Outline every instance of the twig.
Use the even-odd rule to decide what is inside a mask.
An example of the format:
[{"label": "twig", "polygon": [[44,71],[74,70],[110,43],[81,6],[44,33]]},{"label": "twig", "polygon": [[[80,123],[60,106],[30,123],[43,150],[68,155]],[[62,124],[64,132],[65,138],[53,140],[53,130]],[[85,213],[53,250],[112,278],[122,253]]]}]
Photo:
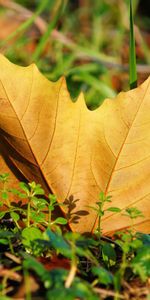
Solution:
[{"label": "twig", "polygon": [[5,268],[1,268],[0,271],[0,277],[4,277],[7,281],[8,278],[18,282],[21,282],[22,278],[22,276],[14,270],[17,268],[15,268],[10,270]]},{"label": "twig", "polygon": [[138,299],[140,299],[140,297],[144,295],[148,295],[149,292],[147,287],[137,287],[131,286],[128,282],[124,281],[123,282],[124,289],[125,287],[127,290],[127,294],[129,295],[130,293],[130,297],[132,295]]},{"label": "twig", "polygon": [[[102,296],[102,295],[106,296],[110,296],[114,297],[115,296],[115,292],[108,290],[100,288],[94,288],[94,291]],[[118,298],[122,299],[126,299],[125,298],[124,296],[119,294],[118,296],[117,294]]]},{"label": "twig", "polygon": [[[81,58],[86,61],[89,59],[99,64],[102,64],[107,67],[111,69],[113,69],[114,68],[119,70],[128,72],[129,68],[129,65],[127,64],[123,64],[111,61],[106,61],[103,59],[101,59],[96,56],[85,53],[84,49],[81,50],[76,52],[76,57]],[[60,41],[63,44],[71,49],[72,49],[76,50],[77,46],[76,44],[63,34],[60,32],[56,30],[53,30],[52,35],[52,37],[56,40]],[[137,72],[142,74],[144,73],[149,74],[150,72],[150,65],[142,64],[137,64]]]},{"label": "twig", "polygon": [[5,252],[5,256],[9,258],[13,261],[17,263],[17,264],[21,264],[21,259],[18,257],[17,257],[14,255],[8,252]]},{"label": "twig", "polygon": [[70,288],[71,285],[73,281],[76,274],[77,269],[76,265],[72,265],[72,266],[68,275],[67,279],[65,283],[65,288]]}]

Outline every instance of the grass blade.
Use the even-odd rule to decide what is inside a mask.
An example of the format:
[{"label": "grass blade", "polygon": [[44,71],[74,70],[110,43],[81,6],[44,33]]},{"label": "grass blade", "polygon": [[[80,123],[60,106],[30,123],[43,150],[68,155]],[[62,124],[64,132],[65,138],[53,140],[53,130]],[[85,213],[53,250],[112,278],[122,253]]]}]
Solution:
[{"label": "grass blade", "polygon": [[129,67],[130,71],[129,73],[130,89],[136,88],[137,86],[137,78],[136,61],[136,53],[135,46],[134,29],[133,17],[132,8],[132,0],[130,0],[130,46],[129,53],[130,51],[129,58]]},{"label": "grass blade", "polygon": [[56,14],[53,19],[49,24],[46,31],[43,36],[42,36],[36,49],[32,57],[32,59],[34,62],[38,62],[38,60],[48,40],[50,36],[52,31],[55,27],[57,23],[57,22],[62,14],[64,10],[64,1],[62,1],[60,5]]}]

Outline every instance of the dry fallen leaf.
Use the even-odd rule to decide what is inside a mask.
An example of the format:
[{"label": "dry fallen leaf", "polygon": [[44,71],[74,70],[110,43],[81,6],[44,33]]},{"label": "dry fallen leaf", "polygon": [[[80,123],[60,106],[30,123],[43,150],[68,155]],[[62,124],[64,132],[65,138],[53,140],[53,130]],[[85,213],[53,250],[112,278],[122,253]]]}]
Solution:
[{"label": "dry fallen leaf", "polygon": [[[150,229],[150,157],[149,153],[150,145],[150,79],[136,89],[125,93],[121,93],[113,100],[107,99],[96,111],[88,111],[82,93],[75,104],[71,100],[63,77],[55,83],[50,82],[40,73],[35,65],[24,68],[13,64],[0,55],[0,103],[1,107],[0,116],[0,125],[1,145],[4,149],[5,155],[11,162],[29,181],[34,180],[42,184],[48,193],[50,188],[57,195],[58,201],[62,202],[67,198],[75,213],[74,217],[81,217],[78,223],[72,223],[71,228],[75,231],[91,231],[96,225],[96,212],[88,207],[95,205],[99,198],[100,191],[112,196],[112,203],[107,206],[116,206],[124,209],[131,206],[135,206],[142,211],[145,217],[136,219],[138,230],[149,233]],[[104,216],[102,225],[105,234],[126,227],[131,221],[120,213],[109,212]],[[85,211],[90,212],[87,216]]]}]

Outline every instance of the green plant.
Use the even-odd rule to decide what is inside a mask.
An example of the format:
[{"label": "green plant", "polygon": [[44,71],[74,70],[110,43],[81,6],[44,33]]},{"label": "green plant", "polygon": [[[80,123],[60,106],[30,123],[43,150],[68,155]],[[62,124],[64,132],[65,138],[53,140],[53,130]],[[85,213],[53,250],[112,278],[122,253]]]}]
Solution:
[{"label": "green plant", "polygon": [[144,216],[140,210],[135,207],[130,207],[126,209],[125,210],[125,211],[124,215],[130,218],[131,222],[131,224],[130,228],[133,233],[135,231],[134,226],[134,221],[135,219],[140,217],[144,217]]},{"label": "green plant", "polygon": [[97,228],[95,232],[98,236],[99,240],[100,243],[101,239],[102,233],[101,222],[102,218],[107,211],[116,212],[116,213],[121,211],[121,209],[117,207],[110,207],[106,209],[105,210],[104,204],[105,206],[105,203],[109,202],[110,204],[111,200],[111,196],[107,196],[102,192],[101,192],[99,197],[99,201],[97,203],[96,201],[97,207],[90,206],[90,208],[94,209],[95,210],[97,214],[98,222]]},{"label": "green plant", "polygon": [[65,282],[68,275],[68,271],[64,269],[60,268],[49,271],[45,270],[45,268],[40,263],[36,261],[33,257],[25,255],[24,260],[24,266],[27,270],[31,270],[35,272],[39,277],[43,283],[45,288],[45,292],[44,294],[46,299],[52,299],[52,300],[56,299],[63,300],[64,298],[68,300],[74,300],[77,296],[81,299],[85,299],[98,300],[99,298],[96,294],[92,289],[89,283],[86,282],[82,279],[78,277],[75,277],[73,282],[71,286],[67,288],[65,286]]},{"label": "green plant", "polygon": [[[121,248],[122,250],[122,259],[118,270],[115,275],[114,279],[114,283],[116,290],[116,298],[114,299],[119,299],[118,297],[118,293],[121,289],[121,285],[125,277],[126,271],[127,269],[131,269],[133,273],[134,272],[138,272],[139,268],[139,267],[138,263],[136,266],[136,261],[139,262],[138,259],[138,255],[136,259],[136,253],[141,249],[143,249],[143,244],[142,240],[137,237],[134,227],[134,219],[138,218],[139,217],[143,217],[143,214],[135,207],[130,207],[125,210],[125,214],[123,214],[131,219],[131,225],[129,229],[127,231],[123,232],[118,232],[119,239],[116,239],[116,241]],[[145,274],[143,268],[141,268],[141,272],[140,274],[143,279]],[[150,255],[150,250],[149,253]]]},{"label": "green plant", "polygon": [[[20,189],[13,189],[9,188],[9,178],[7,173],[0,176],[2,184],[5,184],[5,190],[8,194],[8,198],[14,195],[23,200],[28,198],[30,205],[28,208],[28,203],[23,207],[15,205],[10,201],[9,208],[6,203],[6,211],[1,217],[1,221],[4,221],[4,226],[1,222],[0,239],[0,256],[2,263],[7,265],[9,258],[9,266],[11,266],[11,274],[22,274],[25,282],[26,298],[32,300],[32,289],[28,283],[30,276],[30,272],[33,272],[39,279],[44,287],[44,291],[39,289],[47,300],[51,294],[52,299],[57,296],[59,300],[65,298],[69,300],[78,297],[82,299],[88,298],[98,300],[97,291],[102,285],[114,291],[108,291],[108,296],[110,292],[116,300],[120,298],[124,280],[128,280],[134,276],[138,276],[142,282],[146,282],[149,276],[149,263],[150,259],[149,242],[149,236],[135,233],[133,223],[134,219],[141,216],[140,211],[133,207],[127,208],[123,214],[127,216],[131,219],[131,226],[129,230],[125,232],[121,231],[116,234],[115,239],[116,240],[102,236],[101,219],[107,210],[114,212],[120,212],[120,209],[113,207],[105,210],[105,203],[111,202],[111,198],[106,196],[102,193],[96,207],[97,215],[100,219],[97,232],[89,236],[68,231],[63,233],[59,225],[65,224],[67,220],[54,219],[52,214],[57,206],[56,197],[50,194],[48,198],[43,198],[44,192],[40,185],[34,182],[27,184],[23,183],[19,183]],[[55,255],[61,262],[64,258],[67,263],[67,269],[63,266],[59,267],[59,263],[54,266],[48,271],[38,259],[46,259],[50,265]],[[10,283],[9,276],[6,272],[1,283],[0,288],[1,297],[7,297]],[[44,211],[48,209],[47,220],[38,216],[38,212]],[[7,230],[10,225],[9,217],[10,215],[13,220],[13,226]],[[20,222],[22,215],[25,227],[22,229]],[[7,260],[4,253],[9,253]],[[16,222],[17,216],[12,217],[15,213],[19,218]],[[34,211],[38,217],[34,219]],[[2,204],[6,202],[4,198]],[[102,294],[103,288],[100,288]]]},{"label": "green plant", "polygon": [[[1,206],[6,205],[7,207],[6,209],[0,212],[0,217],[3,218],[8,212],[19,230],[20,228],[19,222],[20,218],[24,221],[26,227],[35,226],[38,224],[42,224],[46,227],[50,227],[58,224],[61,225],[67,225],[67,220],[62,217],[58,217],[54,220],[52,220],[52,212],[54,211],[55,207],[59,205],[55,196],[51,194],[44,198],[45,193],[40,184],[36,184],[35,182],[29,183],[20,182],[18,189],[10,188],[8,186],[9,178],[9,174],[0,174],[0,180],[3,184],[3,188],[1,190],[1,198],[2,196]],[[22,201],[17,205],[9,200],[10,194],[19,197]],[[43,196],[43,198],[40,197]]]},{"label": "green plant", "polygon": [[[31,210],[33,206],[32,205],[39,209],[38,205],[39,203],[39,201],[37,197],[38,196],[44,195],[44,190],[42,189],[40,184],[36,184],[35,182],[29,183],[27,184],[23,182],[21,182],[20,185],[21,190],[23,190],[25,198],[27,198],[27,215],[25,220],[27,228],[28,227],[30,227],[31,221],[31,217],[35,222],[43,220],[44,215],[41,216],[41,213],[39,217],[39,214],[37,219],[36,217],[36,214],[34,214],[34,209],[33,211]],[[41,198],[40,203],[42,206],[43,209],[43,205],[41,204],[47,204],[43,202]],[[39,210],[38,211],[39,213]]]},{"label": "green plant", "polygon": [[[48,208],[48,222],[47,224],[50,229],[51,227],[52,226],[56,224],[62,225],[66,225],[68,221],[67,220],[67,219],[62,217],[58,217],[54,220],[52,220],[52,211],[54,211],[56,207],[61,205],[62,204],[58,204],[57,200],[55,195],[49,194],[48,197],[49,201]],[[64,205],[63,203],[62,205]]]}]

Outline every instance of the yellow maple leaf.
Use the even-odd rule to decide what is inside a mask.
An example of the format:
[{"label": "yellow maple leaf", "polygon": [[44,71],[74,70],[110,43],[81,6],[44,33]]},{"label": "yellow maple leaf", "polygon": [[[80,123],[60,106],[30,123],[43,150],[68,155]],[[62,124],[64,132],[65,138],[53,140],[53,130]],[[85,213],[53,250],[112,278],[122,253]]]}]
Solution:
[{"label": "yellow maple leaf", "polygon": [[[62,203],[66,199],[70,203],[75,222],[70,224],[72,230],[81,232],[90,231],[96,226],[97,218],[96,212],[89,207],[95,205],[98,200],[101,191],[112,196],[112,203],[108,203],[105,207],[114,206],[124,209],[135,206],[145,215],[143,219],[137,218],[135,222],[138,230],[149,233],[150,229],[150,128],[150,79],[136,89],[128,92],[122,92],[113,100],[107,99],[96,111],[90,111],[86,106],[82,93],[74,104],[71,100],[63,77],[55,83],[50,82],[40,73],[35,65],[24,68],[13,64],[0,55],[0,133],[1,141],[0,148],[4,149],[3,154],[0,159],[0,164],[8,169],[2,157],[7,157],[12,164],[12,171],[14,167],[22,173],[28,181],[34,180],[42,185],[47,193],[51,190],[56,194],[58,201]],[[109,233],[130,225],[130,220],[121,213],[107,212],[103,218],[102,225],[104,233]],[[66,212],[66,207],[61,208]]]}]

